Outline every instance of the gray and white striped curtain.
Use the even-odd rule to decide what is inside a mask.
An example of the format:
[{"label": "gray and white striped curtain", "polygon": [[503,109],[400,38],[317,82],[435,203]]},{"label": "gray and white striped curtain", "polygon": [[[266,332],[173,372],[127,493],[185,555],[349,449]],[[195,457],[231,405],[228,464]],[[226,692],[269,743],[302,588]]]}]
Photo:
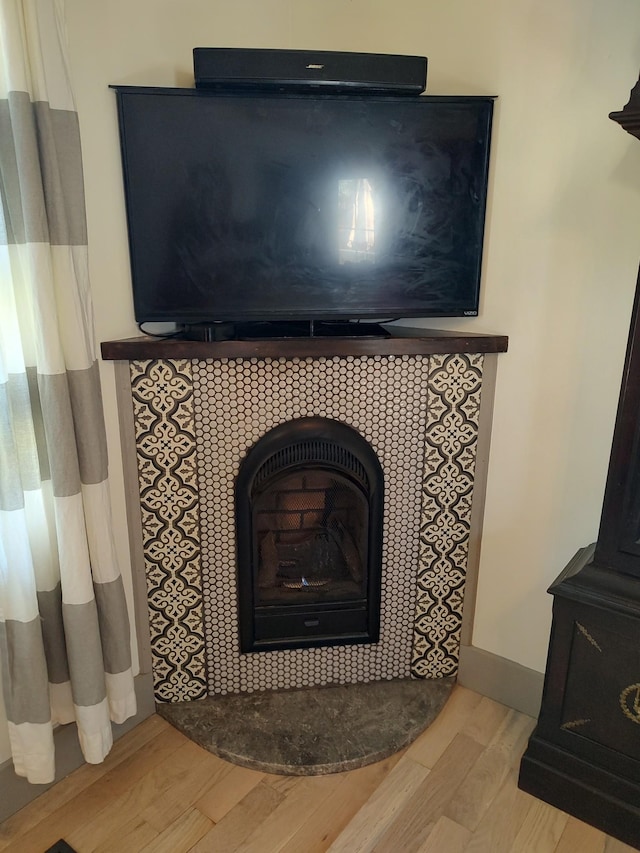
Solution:
[{"label": "gray and white striped curtain", "polygon": [[0,472],[0,666],[15,771],[36,784],[54,780],[53,725],[75,722],[86,761],[100,763],[112,745],[111,721],[122,722],[135,712],[127,609],[111,531],[106,445],[88,278],[87,247],[79,130],[66,64],[63,14],[60,0],[0,0]]}]

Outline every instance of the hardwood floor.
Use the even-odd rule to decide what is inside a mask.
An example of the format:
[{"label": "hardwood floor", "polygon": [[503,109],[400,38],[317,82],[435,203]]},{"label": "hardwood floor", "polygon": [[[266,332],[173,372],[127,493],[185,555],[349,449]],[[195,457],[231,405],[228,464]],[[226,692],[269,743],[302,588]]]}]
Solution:
[{"label": "hardwood floor", "polygon": [[103,765],[83,766],[0,826],[0,851],[41,853],[62,838],[79,853],[139,853],[233,853],[322,853],[365,853],[573,853],[622,853],[633,849],[517,789],[518,763],[533,725],[533,720],[457,685],[440,716],[408,749],[380,763],[341,774],[311,777],[281,777],[238,767],[220,759],[194,744],[156,715],[119,740]]}]

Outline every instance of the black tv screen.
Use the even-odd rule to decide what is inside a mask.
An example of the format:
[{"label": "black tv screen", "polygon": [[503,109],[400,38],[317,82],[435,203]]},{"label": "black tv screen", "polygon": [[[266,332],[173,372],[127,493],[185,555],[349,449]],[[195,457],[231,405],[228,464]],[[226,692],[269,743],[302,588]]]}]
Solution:
[{"label": "black tv screen", "polygon": [[117,94],[135,312],[137,322],[172,321],[183,324],[229,321],[322,320],[476,315],[478,310],[493,97],[408,97],[226,93],[202,90],[115,87]]}]

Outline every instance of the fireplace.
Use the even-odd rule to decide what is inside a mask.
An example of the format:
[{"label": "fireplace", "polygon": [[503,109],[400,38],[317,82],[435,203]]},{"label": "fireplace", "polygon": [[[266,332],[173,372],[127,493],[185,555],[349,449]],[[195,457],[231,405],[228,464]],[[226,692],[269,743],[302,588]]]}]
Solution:
[{"label": "fireplace", "polygon": [[[140,340],[103,343],[103,356],[116,360],[123,434],[131,464],[127,466],[136,606],[142,667],[151,669],[158,703],[176,703],[234,694],[415,678],[441,679],[456,674],[462,633],[464,589],[470,590],[472,610],[479,529],[497,353],[506,350],[505,337],[432,333],[423,338],[195,342]],[[245,590],[256,609],[252,640],[240,626]],[[311,448],[288,429],[313,426]],[[288,626],[269,624],[270,608],[281,608]],[[328,576],[323,568],[332,548],[339,553]],[[240,500],[250,501],[242,523],[237,515]],[[246,479],[243,498],[236,500],[237,485]],[[301,570],[301,563],[313,563],[313,571]]]},{"label": "fireplace", "polygon": [[381,567],[383,516],[383,472],[372,446],[352,427],[329,418],[307,417],[288,421],[267,432],[249,451],[242,462],[236,484],[236,519],[238,546],[237,570],[241,652],[352,643],[370,643],[379,640]]}]

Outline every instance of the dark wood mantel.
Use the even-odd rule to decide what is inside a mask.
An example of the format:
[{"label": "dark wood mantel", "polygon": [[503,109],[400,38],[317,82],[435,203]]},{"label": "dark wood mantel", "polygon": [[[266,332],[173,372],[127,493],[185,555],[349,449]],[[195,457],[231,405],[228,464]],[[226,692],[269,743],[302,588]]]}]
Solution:
[{"label": "dark wood mantel", "polygon": [[212,342],[143,336],[127,339],[102,342],[101,347],[102,357],[106,360],[129,360],[175,358],[181,359],[310,357],[330,356],[391,355],[424,355],[458,353],[499,353],[508,351],[508,336],[487,334],[473,334],[450,331],[403,328],[394,330],[392,337],[352,337],[281,338],[254,340],[235,340]]}]

